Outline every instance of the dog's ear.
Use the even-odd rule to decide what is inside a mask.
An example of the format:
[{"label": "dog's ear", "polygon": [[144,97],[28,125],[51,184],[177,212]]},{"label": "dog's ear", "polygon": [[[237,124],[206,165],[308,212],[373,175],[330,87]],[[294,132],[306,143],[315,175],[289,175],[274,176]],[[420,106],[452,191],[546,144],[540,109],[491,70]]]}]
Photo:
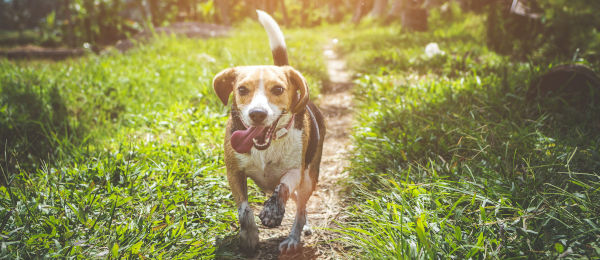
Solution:
[{"label": "dog's ear", "polygon": [[235,82],[237,75],[235,68],[229,68],[220,72],[214,77],[213,82],[213,86],[214,90],[224,105],[227,105],[228,101],[230,95],[233,90],[233,86]]},{"label": "dog's ear", "polygon": [[309,100],[309,91],[307,83],[305,79],[301,74],[301,73],[294,69],[290,67],[288,67],[287,75],[290,82],[295,88],[298,93],[299,91],[299,97],[296,103],[292,105],[291,113],[298,113],[304,109]]}]

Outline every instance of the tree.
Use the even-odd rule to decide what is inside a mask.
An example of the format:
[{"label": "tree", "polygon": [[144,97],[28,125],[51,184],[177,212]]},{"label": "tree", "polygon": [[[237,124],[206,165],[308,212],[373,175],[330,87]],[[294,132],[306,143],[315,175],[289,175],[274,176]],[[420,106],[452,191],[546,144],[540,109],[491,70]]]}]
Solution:
[{"label": "tree", "polygon": [[374,3],[373,7],[369,15],[376,19],[385,19],[388,13],[387,10],[388,1],[386,0],[375,0]]},{"label": "tree", "polygon": [[216,9],[221,23],[228,25],[231,23],[230,14],[230,5],[229,0],[214,0],[214,5]]},{"label": "tree", "polygon": [[354,11],[352,19],[353,24],[354,23],[359,23],[362,18],[366,15],[373,5],[373,1],[369,0],[354,0]]}]

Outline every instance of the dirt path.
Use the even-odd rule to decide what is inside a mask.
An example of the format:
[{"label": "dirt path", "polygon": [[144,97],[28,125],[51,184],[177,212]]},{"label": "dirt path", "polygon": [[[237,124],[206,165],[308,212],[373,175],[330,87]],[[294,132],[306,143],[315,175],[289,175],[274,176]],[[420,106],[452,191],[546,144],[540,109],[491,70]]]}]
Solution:
[{"label": "dirt path", "polygon": [[339,181],[347,177],[347,173],[343,170],[350,165],[346,157],[352,150],[350,136],[353,124],[353,108],[351,88],[352,84],[351,75],[346,69],[345,61],[334,52],[335,39],[325,47],[324,54],[330,81],[322,91],[322,95],[319,101],[319,106],[326,120],[327,132],[324,142],[320,175],[318,187],[308,203],[308,215],[314,230],[312,237],[304,237],[305,248],[312,246],[316,248],[315,256],[319,259],[341,259],[340,253],[343,249],[340,244],[330,241],[336,237],[333,233],[322,228],[335,228],[334,220],[340,221],[344,216],[341,211],[342,207],[341,196],[342,188]]},{"label": "dirt path", "polygon": [[[345,70],[345,62],[337,56],[333,49],[336,40],[332,40],[324,49],[323,53],[326,61],[330,82],[324,86],[321,97],[317,102],[326,120],[327,132],[324,143],[320,176],[317,190],[313,194],[307,205],[308,221],[312,228],[312,234],[303,236],[303,250],[299,254],[284,257],[279,255],[277,247],[280,242],[288,236],[295,214],[295,205],[291,199],[287,206],[284,219],[280,227],[269,229],[259,225],[260,249],[257,255],[252,259],[339,259],[340,246],[336,243],[329,242],[335,237],[333,233],[324,229],[334,227],[333,219],[340,219],[341,200],[340,196],[341,188],[337,181],[346,177],[344,170],[348,165],[345,155],[350,151],[351,142],[349,137],[352,126],[352,113],[351,74]],[[258,205],[254,212],[260,212],[260,205]]]}]

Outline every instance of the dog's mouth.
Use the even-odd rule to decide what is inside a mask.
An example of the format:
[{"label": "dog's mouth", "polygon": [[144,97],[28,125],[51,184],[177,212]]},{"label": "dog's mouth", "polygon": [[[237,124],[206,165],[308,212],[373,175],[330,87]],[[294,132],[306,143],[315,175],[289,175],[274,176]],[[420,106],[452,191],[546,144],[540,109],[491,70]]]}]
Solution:
[{"label": "dog's mouth", "polygon": [[272,140],[272,136],[274,131],[277,126],[280,117],[278,117],[271,126],[267,127],[263,126],[251,126],[244,130],[238,130],[233,133],[231,137],[231,144],[235,151],[239,153],[248,153],[253,146],[259,150],[263,150],[267,149],[270,145]]}]

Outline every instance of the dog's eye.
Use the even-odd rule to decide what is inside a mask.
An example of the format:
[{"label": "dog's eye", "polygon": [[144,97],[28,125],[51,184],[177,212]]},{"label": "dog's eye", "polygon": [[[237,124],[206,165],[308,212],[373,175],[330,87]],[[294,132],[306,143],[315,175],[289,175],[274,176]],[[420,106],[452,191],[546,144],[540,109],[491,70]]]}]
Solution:
[{"label": "dog's eye", "polygon": [[244,86],[240,86],[239,88],[238,86],[238,91],[240,95],[247,95],[249,93],[249,89],[248,88]]},{"label": "dog's eye", "polygon": [[275,87],[271,88],[271,90],[272,94],[277,95],[277,96],[282,94],[284,90],[282,86],[276,85]]}]

